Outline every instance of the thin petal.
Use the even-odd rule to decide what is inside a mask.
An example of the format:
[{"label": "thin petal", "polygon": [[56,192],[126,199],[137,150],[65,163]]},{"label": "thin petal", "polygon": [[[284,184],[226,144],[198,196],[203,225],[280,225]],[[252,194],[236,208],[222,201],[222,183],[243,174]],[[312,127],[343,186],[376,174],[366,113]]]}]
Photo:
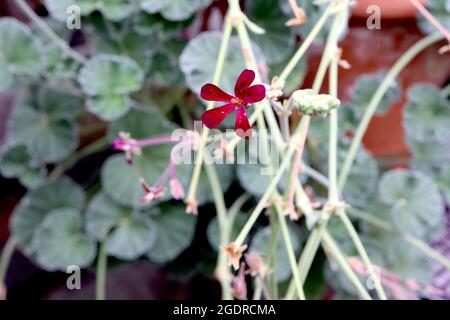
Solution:
[{"label": "thin petal", "polygon": [[235,84],[235,90],[234,88],[235,96],[242,99],[245,98],[245,91],[249,88],[251,84],[254,80],[255,79],[255,75],[254,71],[247,69],[246,69],[241,72]]},{"label": "thin petal", "polygon": [[217,128],[221,123],[230,113],[234,111],[235,107],[233,104],[226,104],[226,105],[209,110],[205,112],[201,115],[201,120],[206,127],[211,128]]},{"label": "thin petal", "polygon": [[200,94],[202,98],[208,101],[230,102],[234,97],[225,92],[214,84],[209,83],[202,86]]},{"label": "thin petal", "polygon": [[260,84],[256,85],[254,85],[250,87],[246,90],[244,100],[246,105],[247,104],[258,102],[264,99],[266,95],[266,90],[264,85]]},{"label": "thin petal", "polygon": [[238,136],[243,139],[247,139],[251,138],[252,134],[252,130],[248,120],[245,107],[240,107],[237,112],[236,117],[235,127],[235,131]]}]

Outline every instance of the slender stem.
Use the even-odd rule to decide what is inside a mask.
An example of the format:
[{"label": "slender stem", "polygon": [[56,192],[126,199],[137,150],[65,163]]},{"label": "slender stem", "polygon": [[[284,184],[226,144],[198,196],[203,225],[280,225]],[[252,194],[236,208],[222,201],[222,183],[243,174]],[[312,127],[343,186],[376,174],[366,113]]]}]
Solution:
[{"label": "slender stem", "polygon": [[366,131],[371,119],[388,88],[402,70],[423,50],[433,44],[444,38],[441,34],[433,34],[422,39],[417,42],[401,56],[389,71],[379,86],[368,105],[363,117],[355,133],[349,150],[347,154],[341,171],[339,176],[338,185],[341,192],[342,192],[354,161],[358,149],[361,144],[362,139]]},{"label": "slender stem", "polygon": [[[201,136],[196,156],[195,163],[192,176],[189,187],[186,199],[186,203],[189,203],[191,201],[195,201],[197,189],[198,184],[201,172],[206,141],[208,136],[209,130],[208,128],[204,127]],[[229,11],[225,19],[224,28],[221,45],[220,47],[214,74],[213,79],[213,83],[218,86],[224,65],[229,41],[231,36],[232,30],[232,23]],[[208,102],[207,110],[211,109],[214,106],[214,102]]]},{"label": "slender stem", "polygon": [[[322,210],[322,220],[312,232],[309,237],[298,262],[302,282],[304,282],[306,278],[320,244],[322,237],[327,225],[330,214]],[[333,58],[331,54],[331,50],[337,47],[337,28],[343,16],[344,6],[340,12],[335,15],[330,33],[329,33],[325,47],[326,49],[322,56],[319,69],[327,68]],[[336,160],[337,128],[337,124],[330,124],[330,136],[333,135],[330,139],[329,160],[329,167],[336,168]],[[314,81],[313,90],[319,91],[324,78],[322,72],[317,72]],[[330,86],[331,94],[337,97],[337,74],[333,74],[330,78]],[[291,281],[286,297],[291,300],[295,293],[293,290],[293,282]],[[335,188],[332,195],[334,200],[337,196],[337,188]],[[330,116],[330,121],[337,121],[337,116],[332,118]],[[334,172],[329,170],[329,175],[335,174]],[[329,178],[333,179],[333,177],[331,176]],[[333,70],[337,73],[337,70]]]},{"label": "slender stem", "polygon": [[300,300],[305,300],[305,296],[301,279],[299,273],[299,271],[297,267],[295,254],[290,237],[286,221],[279,203],[275,203],[275,208],[277,213],[285,243],[289,261],[294,280],[295,286]]},{"label": "slender stem", "polygon": [[218,249],[218,264],[216,269],[216,273],[222,286],[222,298],[226,300],[231,300],[232,298],[230,284],[230,280],[229,269],[226,263],[226,256],[223,249],[228,243],[232,225],[228,220],[222,189],[216,171],[212,165],[205,165],[206,170],[213,195],[219,224],[220,234],[220,245]]},{"label": "slender stem", "polygon": [[348,262],[346,258],[330,235],[326,230],[323,235],[323,244],[325,249],[331,254],[338,264],[344,273],[355,288],[362,299],[367,300],[373,300],[369,294],[361,283],[359,279],[352,269]]},{"label": "slender stem", "polygon": [[288,150],[285,155],[282,162],[279,167],[277,172],[270,183],[257,205],[250,215],[249,218],[236,239],[235,244],[239,247],[247,236],[262,210],[267,206],[267,202],[270,198],[283,174],[290,162],[293,154],[295,150],[296,143],[295,142],[301,137],[305,127],[305,123],[300,123],[295,132],[292,138],[294,142],[290,144]]},{"label": "slender stem", "polygon": [[36,26],[40,28],[43,33],[44,33],[58,46],[69,56],[78,62],[83,64],[87,61],[86,58],[74,50],[49,27],[33,10],[26,2],[25,0],[15,0],[17,5],[27,16],[31,20],[36,24]]},{"label": "slender stem", "polygon": [[0,288],[5,282],[6,276],[11,259],[14,252],[15,246],[15,242],[14,237],[10,236],[7,241],[4,247],[0,257]]},{"label": "slender stem", "polygon": [[402,239],[429,257],[449,270],[450,270],[450,260],[428,245],[424,242],[410,235],[399,232],[390,222],[383,220],[378,218],[372,214],[367,213],[354,208],[349,208],[348,211],[351,215],[364,220],[376,226],[381,229],[391,232],[399,234]]},{"label": "slender stem", "polygon": [[61,176],[64,172],[82,158],[88,155],[99,151],[105,148],[108,144],[106,137],[103,137],[86,146],[82,149],[74,153],[67,158],[57,166],[52,171],[49,176],[49,180],[54,180]]},{"label": "slender stem", "polygon": [[96,279],[96,300],[105,300],[106,296],[106,280],[107,260],[107,256],[105,248],[105,242],[101,242],[99,247],[98,258],[97,256]]},{"label": "slender stem", "polygon": [[352,223],[345,212],[345,210],[340,210],[339,216],[341,220],[346,228],[356,248],[364,263],[368,273],[369,277],[371,277],[378,295],[381,300],[388,300],[382,286],[380,279],[376,273],[372,263],[367,253],[361,240]]},{"label": "slender stem", "polygon": [[292,71],[299,62],[305,53],[319,33],[325,24],[331,14],[333,10],[333,5],[330,3],[319,19],[316,23],[311,31],[308,35],[304,40],[302,44],[294,55],[288,63],[280,75],[280,80],[286,80]]},{"label": "slender stem", "polygon": [[[338,200],[337,175],[337,157],[338,117],[337,110],[335,109],[330,111],[329,126],[329,151],[328,168],[330,185],[329,189],[328,198],[330,202],[334,202]],[[338,67],[337,60],[333,59],[330,66],[330,94],[334,97],[338,97]]]}]

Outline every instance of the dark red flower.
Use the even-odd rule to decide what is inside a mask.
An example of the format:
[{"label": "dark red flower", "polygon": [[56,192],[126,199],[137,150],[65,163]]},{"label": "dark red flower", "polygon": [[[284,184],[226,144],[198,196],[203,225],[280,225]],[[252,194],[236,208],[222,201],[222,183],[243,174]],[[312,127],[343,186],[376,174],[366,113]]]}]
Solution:
[{"label": "dark red flower", "polygon": [[216,101],[225,102],[229,103],[202,113],[201,120],[204,125],[209,128],[217,128],[223,121],[223,120],[235,110],[237,109],[235,125],[235,131],[238,136],[244,139],[249,139],[252,135],[251,127],[246,112],[247,105],[263,100],[265,97],[265,87],[261,84],[250,86],[255,78],[255,73],[251,70],[245,69],[239,76],[236,82],[233,96],[225,92],[215,85],[210,83],[204,85],[201,89],[201,97],[208,101]]}]

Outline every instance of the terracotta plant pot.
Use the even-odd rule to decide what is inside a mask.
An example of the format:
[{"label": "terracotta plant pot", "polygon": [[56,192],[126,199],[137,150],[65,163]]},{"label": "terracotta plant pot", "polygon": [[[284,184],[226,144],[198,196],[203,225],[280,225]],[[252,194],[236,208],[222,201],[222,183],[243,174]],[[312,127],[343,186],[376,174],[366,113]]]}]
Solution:
[{"label": "terracotta plant pot", "polygon": [[[414,17],[417,11],[415,7],[411,4],[409,0],[357,0],[356,4],[352,11],[354,16],[363,18],[367,17],[371,14],[367,12],[367,8],[372,5],[375,5],[379,7],[381,11],[381,17],[384,19],[409,18]],[[419,0],[424,5],[428,0]]]}]

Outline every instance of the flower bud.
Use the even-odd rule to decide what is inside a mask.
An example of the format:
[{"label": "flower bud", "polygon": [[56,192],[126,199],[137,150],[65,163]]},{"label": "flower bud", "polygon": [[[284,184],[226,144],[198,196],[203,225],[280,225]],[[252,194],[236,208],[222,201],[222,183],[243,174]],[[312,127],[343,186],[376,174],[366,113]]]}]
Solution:
[{"label": "flower bud", "polygon": [[314,90],[310,89],[306,89],[302,90],[297,90],[293,93],[291,97],[293,105],[299,112],[305,115],[310,115],[317,114],[321,116],[325,116],[332,110],[336,108],[340,105],[340,100],[331,96],[327,94],[317,94]]}]

